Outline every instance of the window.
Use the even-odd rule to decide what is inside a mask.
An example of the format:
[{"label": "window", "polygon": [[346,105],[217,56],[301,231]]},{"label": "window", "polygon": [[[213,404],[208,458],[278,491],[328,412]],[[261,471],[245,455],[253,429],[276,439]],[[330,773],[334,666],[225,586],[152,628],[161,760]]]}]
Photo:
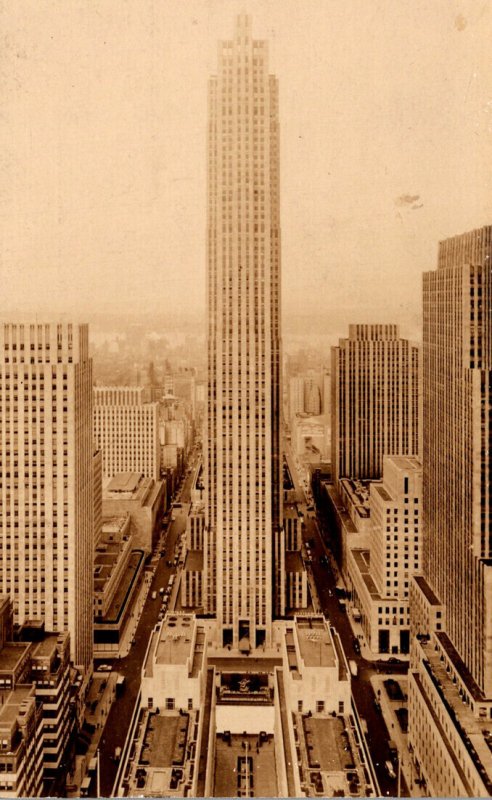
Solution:
[{"label": "window", "polygon": [[174,710],[175,706],[175,699],[173,698],[166,698],[165,703],[165,708],[168,710]]},{"label": "window", "polygon": [[323,713],[325,708],[325,705],[324,701],[318,700],[320,701],[316,701],[316,713]]}]

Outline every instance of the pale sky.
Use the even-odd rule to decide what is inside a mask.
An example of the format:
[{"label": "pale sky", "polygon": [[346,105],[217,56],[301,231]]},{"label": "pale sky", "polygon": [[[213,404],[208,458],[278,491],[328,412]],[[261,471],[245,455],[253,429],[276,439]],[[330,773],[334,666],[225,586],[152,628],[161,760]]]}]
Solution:
[{"label": "pale sky", "polygon": [[2,104],[0,118],[0,249],[1,310],[63,311],[80,315],[95,310],[122,313],[185,309],[202,311],[205,304],[205,211],[207,76],[216,70],[216,40],[230,38],[236,12],[252,13],[254,37],[270,40],[271,68],[280,83],[283,310],[308,314],[350,308],[350,319],[380,317],[385,306],[391,318],[420,313],[421,272],[435,268],[438,240],[492,222],[492,0],[174,0],[3,0],[0,6]]}]

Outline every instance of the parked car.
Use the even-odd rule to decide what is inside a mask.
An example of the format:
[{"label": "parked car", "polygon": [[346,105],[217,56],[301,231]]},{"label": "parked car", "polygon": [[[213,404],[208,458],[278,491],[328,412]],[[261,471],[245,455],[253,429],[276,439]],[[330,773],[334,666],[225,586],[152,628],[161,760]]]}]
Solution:
[{"label": "parked car", "polygon": [[153,591],[151,595],[152,600],[155,600],[157,596],[157,592],[155,591]]},{"label": "parked car", "polygon": [[385,768],[387,773],[390,778],[395,779],[396,777],[396,773],[395,773],[393,765],[391,761],[387,760],[386,762],[385,760]]},{"label": "parked car", "polygon": [[353,640],[353,646],[354,652],[358,655],[360,654],[361,650],[360,644],[358,639],[354,637]]}]

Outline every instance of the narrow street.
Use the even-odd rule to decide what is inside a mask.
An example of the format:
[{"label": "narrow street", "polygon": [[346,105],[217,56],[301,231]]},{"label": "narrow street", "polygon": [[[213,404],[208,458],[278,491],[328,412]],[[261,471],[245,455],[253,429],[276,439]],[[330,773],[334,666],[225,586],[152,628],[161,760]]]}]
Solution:
[{"label": "narrow street", "polygon": [[[128,733],[140,687],[142,666],[152,630],[157,622],[161,606],[159,591],[160,587],[166,587],[171,575],[177,571],[175,567],[168,567],[166,562],[174,552],[176,541],[186,527],[186,514],[176,516],[176,521],[170,522],[165,543],[166,555],[160,557],[157,549],[157,565],[153,580],[134,637],[134,643],[129,653],[125,658],[117,659],[113,662],[113,671],[126,677],[125,689],[121,697],[115,699],[107,718],[100,742],[100,790],[102,796],[110,796],[116,776],[118,765],[114,758],[116,747],[123,747]],[[188,473],[176,502],[188,503],[193,475]],[[91,796],[96,796],[96,780],[91,783]],[[157,591],[157,598],[152,600],[152,591]]]},{"label": "narrow street", "polygon": [[[366,736],[382,794],[388,796],[395,796],[397,792],[397,780],[390,778],[385,768],[385,762],[390,758],[388,743],[391,738],[381,714],[376,705],[376,697],[370,681],[372,675],[379,673],[398,674],[406,674],[408,667],[404,664],[389,664],[383,661],[375,662],[367,660],[354,650],[354,636],[345,607],[340,604],[335,591],[337,580],[329,563],[320,560],[329,551],[330,533],[323,518],[308,512],[304,489],[301,483],[293,456],[288,454],[287,460],[292,479],[299,497],[303,498],[301,509],[304,515],[303,540],[311,542],[312,563],[311,567],[319,599],[323,612],[339,634],[347,659],[355,660],[358,667],[358,676],[352,678],[352,694],[360,717],[366,720],[368,732]],[[408,796],[408,790],[402,776],[401,789],[402,796]]]}]

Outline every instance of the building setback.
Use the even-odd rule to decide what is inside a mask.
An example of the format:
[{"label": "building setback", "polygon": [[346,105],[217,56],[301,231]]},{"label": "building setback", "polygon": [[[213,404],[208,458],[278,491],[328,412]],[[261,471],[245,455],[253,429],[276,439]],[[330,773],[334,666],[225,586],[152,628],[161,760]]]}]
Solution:
[{"label": "building setback", "polygon": [[381,476],[383,455],[418,455],[420,451],[419,390],[420,383],[419,368],[420,359],[418,346],[405,339],[400,338],[398,325],[368,325],[349,325],[349,336],[332,349],[332,367],[331,371],[332,389],[332,467],[335,484],[343,477],[378,480]]},{"label": "building setback", "polygon": [[278,80],[268,72],[267,42],[252,39],[250,18],[239,15],[233,40],[219,43],[218,72],[209,81],[208,162],[207,283],[208,305],[208,400],[206,418],[205,470],[207,491],[206,508],[204,588],[205,611],[215,613],[224,644],[252,646],[271,643],[271,623],[275,610],[275,589],[283,572],[280,553],[281,505],[280,416],[280,258]]},{"label": "building setback", "polygon": [[88,353],[88,326],[65,323],[52,324],[2,324],[0,330],[0,538],[3,557],[0,564],[0,593],[13,596],[15,622],[22,623],[27,619],[43,619],[48,630],[69,631],[73,663],[88,668],[92,658],[93,571],[93,526],[92,362]]}]

